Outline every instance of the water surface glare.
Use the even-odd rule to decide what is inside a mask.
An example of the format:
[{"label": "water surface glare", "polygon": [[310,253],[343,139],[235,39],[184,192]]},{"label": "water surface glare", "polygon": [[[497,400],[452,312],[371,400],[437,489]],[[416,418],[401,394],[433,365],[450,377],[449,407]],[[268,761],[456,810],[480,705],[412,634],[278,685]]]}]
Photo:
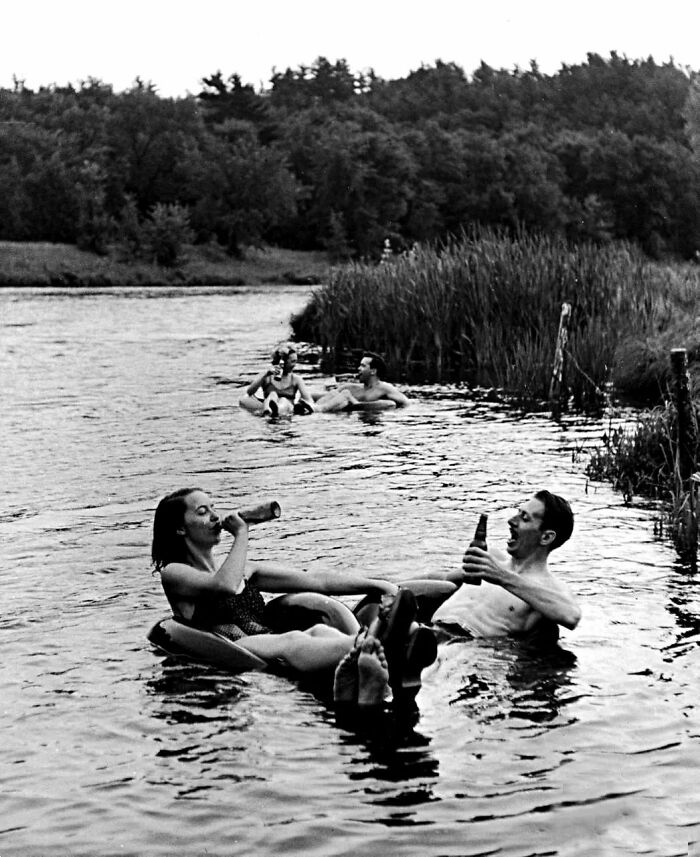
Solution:
[{"label": "water surface glare", "polygon": [[[238,408],[240,390],[262,367],[309,291],[280,286],[227,289],[8,290],[0,292],[0,369],[3,387],[0,534],[4,610],[0,619],[2,738],[0,849],[1,856],[230,855],[409,855],[415,857],[570,855],[686,855],[700,841],[698,688],[700,684],[700,600],[694,574],[680,564],[669,542],[654,535],[655,508],[641,503],[628,508],[607,486],[587,484],[580,449],[598,440],[604,427],[594,420],[522,415],[454,388],[415,388],[410,409],[378,415],[319,415],[271,424]],[[563,633],[560,657],[535,657],[511,642],[486,641],[444,646],[419,695],[420,721],[409,733],[361,736],[338,727],[331,711],[306,687],[264,673],[232,677],[209,668],[164,659],[145,642],[149,626],[167,612],[158,580],[149,572],[150,525],[156,502],[167,491],[191,483],[209,490],[223,509],[265,498],[281,502],[281,520],[252,529],[251,554],[300,568],[358,571],[395,580],[457,565],[480,511],[488,510],[490,539],[504,539],[511,506],[540,486],[568,496],[578,517],[573,539],[553,555],[553,567],[580,596],[584,615],[578,630]],[[309,383],[320,388],[327,379],[306,365]]]}]

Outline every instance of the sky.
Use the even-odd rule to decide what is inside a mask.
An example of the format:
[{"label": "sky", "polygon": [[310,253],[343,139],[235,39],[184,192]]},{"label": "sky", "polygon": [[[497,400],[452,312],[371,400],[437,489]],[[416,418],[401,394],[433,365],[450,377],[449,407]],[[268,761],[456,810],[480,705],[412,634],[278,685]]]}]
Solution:
[{"label": "sky", "polygon": [[33,89],[96,78],[122,92],[138,78],[154,84],[160,96],[175,97],[200,92],[202,78],[220,70],[225,78],[235,73],[258,90],[268,87],[273,70],[298,69],[322,56],[332,62],[345,59],[353,73],[373,70],[380,77],[393,80],[438,60],[457,63],[469,76],[483,61],[495,68],[527,68],[533,58],[545,74],[554,74],[564,65],[584,62],[589,51],[609,58],[611,50],[632,60],[652,56],[659,64],[672,59],[677,65],[700,71],[700,4],[695,0],[420,0],[247,0],[166,0],[12,0],[3,7],[0,34],[0,88],[11,88],[15,77]]}]

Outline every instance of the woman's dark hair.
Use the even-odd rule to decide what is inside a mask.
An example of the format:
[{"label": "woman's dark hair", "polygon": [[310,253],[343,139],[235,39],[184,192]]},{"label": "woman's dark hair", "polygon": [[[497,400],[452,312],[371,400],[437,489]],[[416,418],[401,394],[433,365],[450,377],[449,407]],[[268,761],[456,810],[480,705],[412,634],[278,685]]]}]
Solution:
[{"label": "woman's dark hair", "polygon": [[192,493],[201,489],[195,487],[178,489],[161,499],[155,511],[153,527],[153,535],[151,553],[152,561],[155,571],[160,571],[168,564],[174,562],[186,562],[188,557],[184,538],[178,531],[183,525],[184,515],[187,508],[185,498]]},{"label": "woman's dark hair", "polygon": [[553,530],[557,535],[550,547],[550,551],[560,546],[568,540],[573,532],[574,522],[574,517],[569,503],[563,498],[546,490],[541,490],[534,494],[536,499],[543,503],[544,509],[540,530]]}]

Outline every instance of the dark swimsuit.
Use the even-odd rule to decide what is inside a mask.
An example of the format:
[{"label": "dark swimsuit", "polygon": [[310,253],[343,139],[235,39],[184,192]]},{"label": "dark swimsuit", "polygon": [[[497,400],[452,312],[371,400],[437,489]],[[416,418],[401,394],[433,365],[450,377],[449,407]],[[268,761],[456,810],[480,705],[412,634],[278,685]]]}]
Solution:
[{"label": "dark swimsuit", "polygon": [[243,589],[239,594],[231,595],[208,594],[198,598],[190,624],[200,629],[219,633],[233,641],[249,636],[271,633],[271,629],[262,623],[262,619],[265,603],[260,591],[253,585],[246,581]]},{"label": "dark swimsuit", "polygon": [[291,383],[285,387],[281,388],[277,386],[273,383],[273,375],[270,373],[263,387],[263,392],[265,396],[269,395],[273,390],[277,395],[287,399],[293,403],[295,398],[297,389],[296,382],[292,375],[290,375]]}]

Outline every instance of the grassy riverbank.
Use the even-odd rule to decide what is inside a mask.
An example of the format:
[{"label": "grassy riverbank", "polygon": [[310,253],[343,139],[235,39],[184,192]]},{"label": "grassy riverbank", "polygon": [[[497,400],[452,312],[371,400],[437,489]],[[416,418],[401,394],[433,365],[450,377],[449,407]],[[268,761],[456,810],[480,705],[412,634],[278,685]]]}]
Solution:
[{"label": "grassy riverbank", "polygon": [[254,285],[266,283],[288,283],[311,284],[324,282],[328,279],[329,265],[325,253],[293,251],[277,248],[249,249],[241,260],[232,259],[217,247],[191,247],[183,261],[177,268],[169,269],[139,261],[131,262],[112,255],[104,257],[80,250],[71,245],[27,242],[0,242],[0,286],[8,287],[27,286],[90,287],[200,285]]}]

